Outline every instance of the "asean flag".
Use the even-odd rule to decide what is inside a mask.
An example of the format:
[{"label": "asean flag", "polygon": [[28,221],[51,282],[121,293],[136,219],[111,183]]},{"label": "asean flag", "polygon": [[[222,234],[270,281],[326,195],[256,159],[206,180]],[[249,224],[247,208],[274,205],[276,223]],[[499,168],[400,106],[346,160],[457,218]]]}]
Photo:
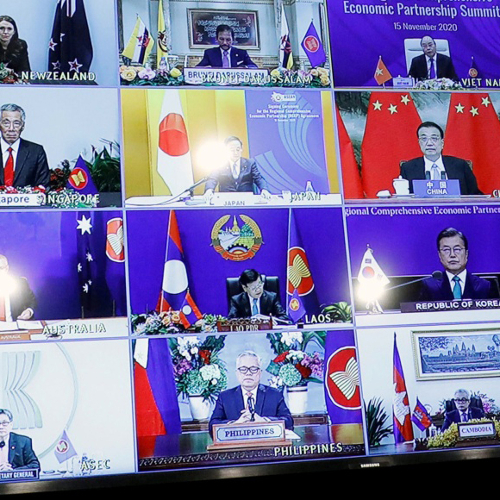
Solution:
[{"label": "asean flag", "polygon": [[74,189],[81,194],[90,194],[94,195],[98,193],[98,191],[91,177],[90,172],[86,163],[84,159],[80,156],[79,156],[68,178],[67,187],[68,188]]},{"label": "asean flag", "polygon": [[394,337],[393,372],[393,383],[394,387],[393,406],[393,431],[396,444],[414,440],[413,430],[411,420],[411,412],[409,404],[409,400],[402,366],[397,346],[396,334],[395,332]]},{"label": "asean flag", "polygon": [[180,95],[178,90],[166,90],[165,93],[159,123],[159,139],[157,163],[157,171],[168,187],[172,195],[180,194],[194,184],[191,157],[187,130],[184,117]]},{"label": "asean flag", "polygon": [[189,291],[188,275],[184,260],[184,256],[175,211],[170,211],[169,224],[162,288],[157,309],[161,312],[166,312],[170,310],[179,311],[182,324],[187,328],[193,323],[202,318],[202,315],[197,306]]}]

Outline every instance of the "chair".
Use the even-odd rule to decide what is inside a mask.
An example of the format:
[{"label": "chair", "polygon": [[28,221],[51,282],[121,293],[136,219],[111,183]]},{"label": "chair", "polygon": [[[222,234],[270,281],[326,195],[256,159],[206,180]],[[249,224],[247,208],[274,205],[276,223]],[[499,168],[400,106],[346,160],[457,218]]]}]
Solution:
[{"label": "chair", "polygon": [[[408,74],[411,64],[413,58],[423,54],[422,48],[420,44],[421,42],[421,38],[411,38],[404,40],[404,46],[406,62],[407,70],[407,74]],[[437,53],[443,54],[449,56],[450,56],[448,40],[442,39],[434,39],[436,45]]]},{"label": "chair", "polygon": [[[471,396],[470,399],[470,407],[478,408],[484,411],[484,410],[481,398],[480,398],[476,396]],[[445,405],[445,413],[449,413],[449,412],[457,410],[454,399],[450,399],[452,400],[446,400]]]}]

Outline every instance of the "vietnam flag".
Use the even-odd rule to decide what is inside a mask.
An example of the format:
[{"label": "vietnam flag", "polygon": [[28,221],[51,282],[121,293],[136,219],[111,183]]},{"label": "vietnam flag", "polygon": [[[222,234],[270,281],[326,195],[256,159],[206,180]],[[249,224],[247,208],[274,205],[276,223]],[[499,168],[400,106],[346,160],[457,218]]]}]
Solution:
[{"label": "vietnam flag", "polygon": [[485,193],[490,194],[495,190],[500,188],[500,170],[498,166],[498,160],[500,156],[500,122],[492,102],[487,93],[453,93],[450,102],[444,148],[444,154],[458,157],[472,162],[472,167],[480,190]]},{"label": "vietnam flag", "polygon": [[378,85],[382,85],[383,84],[393,78],[391,74],[385,65],[383,61],[381,56],[379,56],[379,58],[375,72],[374,77]]},{"label": "vietnam flag", "polygon": [[354,153],[353,146],[337,106],[336,107],[338,134],[342,172],[344,197],[350,199],[359,199],[364,198],[363,188],[358,166]]},{"label": "vietnam flag", "polygon": [[395,332],[394,337],[393,372],[393,383],[394,387],[393,408],[393,431],[396,444],[414,440],[411,418],[411,412],[409,404],[409,400],[402,366],[397,346],[396,334]]},{"label": "vietnam flag", "polygon": [[172,195],[178,195],[194,184],[190,150],[187,130],[184,118],[182,106],[178,90],[166,90],[164,96],[159,125],[159,139],[157,163],[157,169],[159,174],[169,188]]},{"label": "vietnam flag", "polygon": [[393,190],[392,181],[400,175],[400,163],[422,155],[417,138],[416,131],[421,122],[420,118],[410,94],[406,92],[371,92],[362,147],[362,180],[364,192],[368,198],[374,198],[379,190]]},{"label": "vietnam flag", "polygon": [[170,310],[179,311],[182,324],[187,328],[193,323],[202,318],[202,315],[192,297],[189,290],[189,284],[187,270],[185,265],[182,245],[175,212],[171,211],[169,217],[169,223],[163,279],[163,282],[157,309],[161,312],[165,312]]}]

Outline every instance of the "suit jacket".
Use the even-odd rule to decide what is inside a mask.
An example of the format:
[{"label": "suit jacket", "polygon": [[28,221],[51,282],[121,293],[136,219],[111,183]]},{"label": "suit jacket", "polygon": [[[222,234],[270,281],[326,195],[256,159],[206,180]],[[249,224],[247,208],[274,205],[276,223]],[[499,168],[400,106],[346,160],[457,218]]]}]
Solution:
[{"label": "suit jacket", "polygon": [[[443,54],[438,53],[436,54],[437,68],[437,78],[447,78],[455,81],[459,80],[456,74],[451,58]],[[410,76],[417,80],[423,80],[428,78],[428,73],[427,62],[425,54],[423,54],[412,59],[412,60],[409,72],[409,76]]]},{"label": "suit jacket", "polygon": [[[257,66],[250,58],[246,50],[238,48],[231,47],[229,57],[230,55],[230,67],[235,68],[248,67],[257,68]],[[204,67],[208,66],[216,68],[222,68],[222,54],[219,46],[204,50],[204,55],[201,61],[196,65],[199,67]]]},{"label": "suit jacket", "polygon": [[[35,187],[41,185],[48,187],[50,178],[49,168],[46,154],[42,146],[20,138],[20,143],[15,166],[14,180],[13,187],[21,187],[30,186]],[[2,152],[0,149],[0,185],[4,185],[3,159]]]},{"label": "suit jacket", "polygon": [[[443,163],[448,179],[458,179],[460,184],[460,191],[462,195],[471,195],[482,194],[477,185],[477,181],[469,165],[465,160],[451,156],[442,156]],[[401,176],[410,181],[410,192],[413,193],[413,185],[411,181],[416,180],[425,180],[425,163],[423,157],[418,157],[406,162],[401,165]]]},{"label": "suit jacket", "polygon": [[205,185],[205,190],[213,189],[219,184],[219,192],[254,192],[254,183],[260,190],[264,189],[268,190],[268,186],[264,178],[259,171],[255,160],[251,159],[241,158],[240,163],[240,172],[238,178],[235,180],[232,174],[229,162],[220,170],[211,174],[208,179]]},{"label": "suit jacket", "polygon": [[26,279],[22,277],[12,277],[15,282],[15,291],[10,296],[10,304],[12,317],[14,321],[25,309],[30,308],[35,310],[37,303],[35,296]]},{"label": "suit jacket", "polygon": [[9,447],[8,460],[14,469],[40,469],[40,465],[37,457],[32,448],[32,441],[29,437],[11,432],[9,439]]},{"label": "suit jacket", "polygon": [[[454,300],[453,293],[446,273],[443,273],[442,279],[429,278],[422,281],[419,300],[424,301]],[[482,278],[473,275],[468,271],[466,275],[465,285],[462,297],[464,299],[485,299],[492,298],[492,288],[490,282]]]},{"label": "suit jacket", "polygon": [[[262,417],[266,417],[272,420],[285,420],[285,428],[293,430],[293,419],[284,399],[282,392],[259,383],[257,392],[257,396],[255,404],[255,412]],[[238,386],[231,389],[221,392],[218,397],[216,404],[209,423],[210,434],[212,435],[212,429],[214,424],[222,424],[237,420],[240,416],[242,411],[245,407],[241,387]]]},{"label": "suit jacket", "polygon": [[[458,409],[446,413],[444,422],[441,431],[444,431],[449,428],[452,423],[461,423],[460,413]],[[480,408],[470,407],[468,409],[468,416],[469,420],[474,419],[479,419],[484,417],[484,412]]]},{"label": "suit jacket", "polygon": [[30,65],[28,55],[28,50],[27,43],[23,40],[19,39],[14,43],[14,47],[11,42],[5,51],[0,46],[0,63],[6,64],[8,68],[12,70],[19,75],[22,71],[30,71]]},{"label": "suit jacket", "polygon": [[[269,316],[271,315],[282,320],[292,322],[282,306],[276,293],[264,290],[264,291],[260,298],[260,314]],[[252,316],[250,301],[246,292],[243,292],[232,297],[230,304],[230,310],[228,314],[228,318],[246,318]]]}]

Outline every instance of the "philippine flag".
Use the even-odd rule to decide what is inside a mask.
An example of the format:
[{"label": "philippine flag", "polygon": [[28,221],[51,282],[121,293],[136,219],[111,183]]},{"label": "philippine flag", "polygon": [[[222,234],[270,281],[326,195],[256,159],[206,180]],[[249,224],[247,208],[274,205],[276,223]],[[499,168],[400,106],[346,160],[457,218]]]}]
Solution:
[{"label": "philippine flag", "polygon": [[180,194],[194,184],[191,157],[187,131],[183,113],[179,90],[166,90],[165,93],[160,117],[159,128],[159,140],[157,169],[159,174],[169,188],[172,195]]},{"label": "philippine flag", "polygon": [[183,325],[187,328],[193,323],[202,318],[202,315],[192,297],[189,291],[188,275],[184,260],[184,256],[175,211],[170,211],[169,223],[162,289],[160,296],[158,307],[159,312],[165,312],[170,310],[179,311]]}]

